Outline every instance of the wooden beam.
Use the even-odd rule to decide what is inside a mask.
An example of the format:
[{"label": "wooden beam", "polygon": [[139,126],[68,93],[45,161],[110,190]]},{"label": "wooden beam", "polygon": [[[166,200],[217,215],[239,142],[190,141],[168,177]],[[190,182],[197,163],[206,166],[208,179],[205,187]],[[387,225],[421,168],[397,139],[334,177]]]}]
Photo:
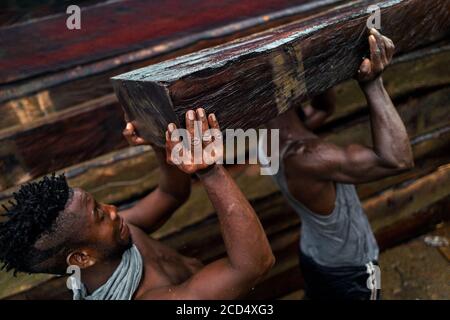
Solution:
[{"label": "wooden beam", "polygon": [[[109,95],[35,121],[27,125],[23,125],[0,131],[0,190],[8,188],[15,184],[23,183],[52,171],[58,170],[121,148],[127,145],[121,134],[124,123],[122,112],[113,95]],[[448,123],[448,115],[450,88],[446,86],[435,92],[423,92],[418,96],[414,96],[397,107],[408,129],[408,133],[413,137],[440,127]],[[325,135],[329,135],[331,140],[338,143],[349,141],[369,144],[371,140],[368,117],[363,115],[355,120],[332,124]]]},{"label": "wooden beam", "polygon": [[[94,101],[113,93],[113,89],[108,79],[114,75],[145,66],[182,54],[179,50],[167,55],[161,56],[139,63],[119,67],[114,73],[106,73],[74,81],[46,90],[41,91],[35,94],[1,103],[0,108],[2,115],[0,119],[0,129],[10,129],[18,125],[25,126],[39,119],[48,117],[56,113],[72,108],[78,109],[82,105],[89,101]],[[419,88],[431,88],[450,84],[450,61],[450,44],[438,44],[403,54],[397,57],[392,64],[384,74],[385,84],[392,97],[403,95],[413,92]],[[365,105],[365,100],[360,91],[353,81],[349,81],[337,87],[337,111],[332,119],[341,117],[357,110]],[[123,113],[116,99],[109,106],[110,112]],[[410,81],[400,81],[396,78],[401,74]],[[96,111],[94,107],[92,111],[93,116]],[[94,115],[91,121],[95,121]]]},{"label": "wooden beam", "polygon": [[114,88],[125,111],[143,136],[154,143],[162,145],[167,124],[172,121],[182,126],[185,111],[195,106],[202,106],[209,112],[215,112],[223,128],[255,128],[310,96],[321,92],[355,75],[362,58],[367,52],[367,32],[366,25],[368,4],[378,3],[383,20],[383,33],[392,38],[399,52],[408,52],[417,47],[445,38],[450,33],[449,0],[437,0],[430,3],[419,0],[384,1],[353,1],[338,9],[236,41],[140,69],[112,78]]},{"label": "wooden beam", "polygon": [[[123,65],[140,62],[190,47],[190,52],[268,28],[302,17],[344,1],[345,0],[262,0],[257,2],[249,0],[223,0],[219,6],[211,1],[188,0],[183,2],[172,0],[143,1],[139,0],[128,0],[124,1],[109,1],[96,5],[81,8],[82,29],[74,31],[66,28],[67,15],[62,13],[16,25],[0,28],[3,52],[0,67],[3,71],[0,81],[0,101],[5,101],[68,82],[112,71]],[[196,7],[196,14],[192,14],[192,7]],[[102,79],[107,82],[107,76]],[[39,37],[40,41],[33,41]]]},{"label": "wooden beam", "polygon": [[[446,86],[450,81],[450,43],[446,42],[441,45],[435,45],[410,52],[406,54],[396,56],[390,66],[384,71],[383,76],[384,85],[387,91],[397,105],[401,100],[410,96],[417,96],[417,93]],[[350,80],[337,85],[335,88],[336,96],[336,109],[332,116],[326,121],[329,123],[341,119],[360,111],[367,106],[366,99],[356,81]]]},{"label": "wooden beam", "polygon": [[[93,193],[95,197],[102,201],[110,203],[120,203],[128,199],[142,196],[156,186],[158,174],[157,165],[152,152],[146,147],[128,148],[63,170],[66,174],[71,185],[81,187]],[[421,99],[424,103],[417,103],[416,99],[399,107],[401,115],[409,119],[406,124],[411,137],[416,160],[431,155],[436,156],[448,149],[450,142],[450,127],[435,128],[436,124],[448,122],[445,113],[449,106],[441,103],[449,102],[445,95],[446,89],[427,95]],[[362,117],[361,120],[341,124],[340,129],[336,128],[326,138],[331,142],[348,141],[354,141],[364,143],[370,140],[369,122],[367,117]],[[30,179],[28,175],[19,174],[11,170],[3,170],[0,176],[0,187],[8,189],[0,193],[0,202],[6,202],[18,187],[7,188],[12,184],[17,184]],[[443,97],[443,101],[438,97]]]}]

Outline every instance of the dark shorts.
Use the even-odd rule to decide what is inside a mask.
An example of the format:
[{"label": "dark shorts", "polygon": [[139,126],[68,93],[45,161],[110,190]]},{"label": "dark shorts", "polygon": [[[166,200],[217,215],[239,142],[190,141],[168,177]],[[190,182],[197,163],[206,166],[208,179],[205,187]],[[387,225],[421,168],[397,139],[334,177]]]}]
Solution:
[{"label": "dark shorts", "polygon": [[[380,288],[379,283],[378,286],[373,282],[379,281],[379,275],[376,270],[378,266],[378,262],[374,261],[364,266],[336,267],[328,267],[317,264],[312,258],[303,254],[300,249],[300,266],[303,276],[305,284],[305,298],[313,300],[380,300],[380,290],[376,287]],[[368,285],[369,281],[373,285]]]}]

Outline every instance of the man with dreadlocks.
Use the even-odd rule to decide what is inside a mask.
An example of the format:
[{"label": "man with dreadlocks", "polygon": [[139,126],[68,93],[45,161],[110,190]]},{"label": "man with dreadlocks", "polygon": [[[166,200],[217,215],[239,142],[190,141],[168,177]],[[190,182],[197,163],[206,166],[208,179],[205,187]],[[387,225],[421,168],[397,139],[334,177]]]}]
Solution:
[{"label": "man with dreadlocks", "polygon": [[[174,162],[172,151],[180,141],[175,136],[176,125],[170,123],[166,132],[166,152],[154,148],[160,163],[161,174],[159,187],[132,208],[119,212],[115,206],[98,203],[91,194],[81,189],[69,187],[64,176],[49,176],[38,182],[22,186],[14,195],[15,201],[6,213],[8,219],[0,225],[0,258],[6,269],[18,272],[65,274],[69,265],[81,269],[81,282],[73,283],[74,299],[108,299],[112,300],[139,299],[234,299],[248,292],[271,267],[274,261],[270,246],[260,223],[253,209],[226,170],[218,164],[208,165],[204,157],[199,164],[193,161],[180,163],[176,167],[165,162]],[[217,213],[228,256],[204,266],[196,259],[185,257],[163,244],[148,237],[148,233],[161,225],[187,198],[190,188],[190,176],[194,172],[202,182]],[[202,108],[186,112],[186,129],[194,137],[195,125],[200,123],[203,147],[210,146],[213,140],[207,133],[209,128],[220,129],[214,113],[207,116]],[[125,137],[133,144],[144,144],[144,140],[136,135],[130,122],[124,131]],[[193,151],[183,150],[193,159]],[[216,159],[221,155],[217,152]]]}]

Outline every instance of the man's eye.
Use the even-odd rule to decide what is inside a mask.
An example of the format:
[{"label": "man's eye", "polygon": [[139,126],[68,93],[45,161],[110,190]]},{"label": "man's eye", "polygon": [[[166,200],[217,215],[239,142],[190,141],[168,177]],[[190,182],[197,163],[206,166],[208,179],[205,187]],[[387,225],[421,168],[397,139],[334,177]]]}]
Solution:
[{"label": "man's eye", "polygon": [[99,221],[102,221],[104,218],[104,213],[102,209],[101,211],[101,207],[97,204],[95,209],[96,213],[96,215]]}]

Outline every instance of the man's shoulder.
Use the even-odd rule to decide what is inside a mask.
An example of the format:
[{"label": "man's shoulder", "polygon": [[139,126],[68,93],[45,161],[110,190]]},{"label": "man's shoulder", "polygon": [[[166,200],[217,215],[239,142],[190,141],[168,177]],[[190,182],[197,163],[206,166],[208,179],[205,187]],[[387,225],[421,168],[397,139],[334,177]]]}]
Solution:
[{"label": "man's shoulder", "polygon": [[309,139],[295,140],[290,141],[286,146],[285,144],[282,154],[283,161],[291,161],[296,163],[300,166],[305,165],[309,165],[311,161],[311,163],[315,163],[315,160],[320,157],[321,153],[325,151],[328,143],[323,140],[319,138],[313,138]]},{"label": "man's shoulder", "polygon": [[299,141],[296,143],[283,154],[283,161],[287,174],[295,175],[295,177],[308,177],[319,182],[330,181],[324,173],[332,171],[339,162],[341,155],[337,146],[327,141],[320,138],[316,138]]}]

